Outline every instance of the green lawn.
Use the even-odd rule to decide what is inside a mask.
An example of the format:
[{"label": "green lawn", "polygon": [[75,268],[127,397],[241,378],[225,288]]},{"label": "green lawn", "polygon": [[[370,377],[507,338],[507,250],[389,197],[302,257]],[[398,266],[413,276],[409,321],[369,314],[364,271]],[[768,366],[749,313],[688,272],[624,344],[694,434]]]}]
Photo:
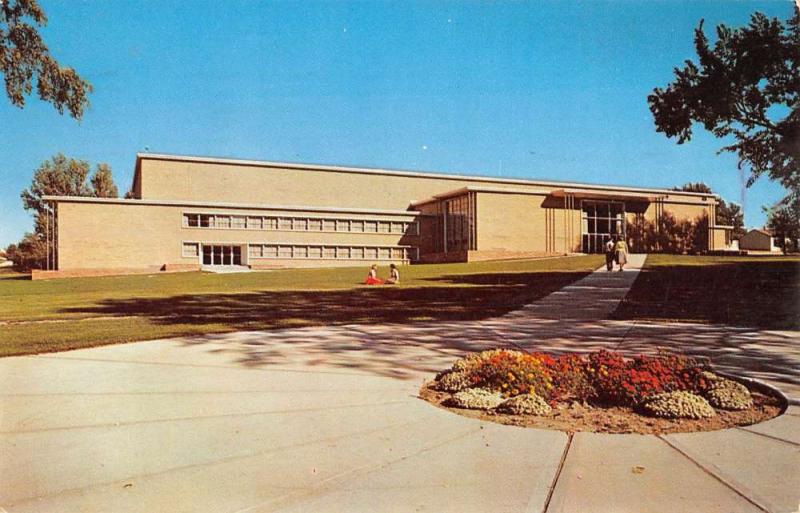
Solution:
[{"label": "green lawn", "polygon": [[[313,269],[234,274],[189,273],[31,281],[25,276],[6,271],[0,275],[0,356],[36,353],[163,337],[242,330],[329,324],[479,319],[500,315],[546,295],[582,277],[603,264],[600,255],[565,258],[455,264],[405,266],[401,268],[402,283],[397,286],[368,287],[360,285],[366,274],[367,268]],[[380,274],[387,277],[388,269],[380,269]]]},{"label": "green lawn", "polygon": [[642,272],[629,293],[615,313],[615,319],[631,319],[702,322],[775,329],[800,329],[800,257],[765,256],[761,257],[730,257],[650,255]]}]

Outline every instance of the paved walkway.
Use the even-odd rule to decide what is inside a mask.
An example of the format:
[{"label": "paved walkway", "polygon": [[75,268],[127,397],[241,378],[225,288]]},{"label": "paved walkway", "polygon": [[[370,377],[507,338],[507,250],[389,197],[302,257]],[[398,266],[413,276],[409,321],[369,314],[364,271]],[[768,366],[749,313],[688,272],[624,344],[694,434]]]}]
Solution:
[{"label": "paved walkway", "polygon": [[635,279],[644,258],[634,256],[630,272],[598,272],[521,310],[490,321],[407,325],[362,325],[253,332],[154,341],[0,360],[0,504],[7,512],[155,512],[380,511],[529,512],[794,512],[800,503],[800,407],[792,407],[785,416],[754,426],[707,433],[654,436],[579,433],[571,437],[561,432],[518,428],[464,418],[431,406],[415,397],[421,382],[465,352],[504,344],[547,350],[593,350],[602,346],[637,352],[657,345],[676,346],[708,356],[727,369],[772,381],[800,398],[798,333],[758,332],[711,326],[634,323],[606,320]]}]

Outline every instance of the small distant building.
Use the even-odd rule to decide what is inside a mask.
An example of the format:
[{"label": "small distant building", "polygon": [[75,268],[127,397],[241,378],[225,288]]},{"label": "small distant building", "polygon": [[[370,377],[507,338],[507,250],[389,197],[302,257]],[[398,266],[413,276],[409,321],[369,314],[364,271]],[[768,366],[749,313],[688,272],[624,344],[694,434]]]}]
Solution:
[{"label": "small distant building", "polygon": [[739,243],[739,248],[742,250],[780,252],[781,248],[775,244],[775,238],[768,230],[762,229],[752,229],[740,238]]}]

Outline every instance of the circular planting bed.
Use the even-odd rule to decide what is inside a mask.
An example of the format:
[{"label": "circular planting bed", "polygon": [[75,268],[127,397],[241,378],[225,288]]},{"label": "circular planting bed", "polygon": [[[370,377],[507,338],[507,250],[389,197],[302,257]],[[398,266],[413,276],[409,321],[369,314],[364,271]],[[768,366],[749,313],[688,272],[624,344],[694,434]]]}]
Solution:
[{"label": "circular planting bed", "polygon": [[786,407],[785,400],[777,391],[759,383],[735,379],[716,373],[709,364],[686,356],[662,352],[655,356],[639,355],[629,359],[616,352],[600,351],[584,356],[569,354],[526,353],[508,349],[495,349],[467,355],[423,385],[420,397],[434,404],[466,416],[508,424],[576,432],[580,431],[654,434],[676,432],[707,431],[758,423],[779,415]]}]

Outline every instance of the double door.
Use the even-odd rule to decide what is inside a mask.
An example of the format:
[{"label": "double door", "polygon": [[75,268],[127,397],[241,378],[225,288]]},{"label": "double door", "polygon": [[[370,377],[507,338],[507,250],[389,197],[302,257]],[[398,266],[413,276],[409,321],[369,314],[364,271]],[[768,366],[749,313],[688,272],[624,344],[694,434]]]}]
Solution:
[{"label": "double door", "polygon": [[242,247],[237,245],[208,245],[204,244],[202,252],[202,261],[203,265],[209,266],[213,265],[218,266],[238,266],[242,265]]}]

